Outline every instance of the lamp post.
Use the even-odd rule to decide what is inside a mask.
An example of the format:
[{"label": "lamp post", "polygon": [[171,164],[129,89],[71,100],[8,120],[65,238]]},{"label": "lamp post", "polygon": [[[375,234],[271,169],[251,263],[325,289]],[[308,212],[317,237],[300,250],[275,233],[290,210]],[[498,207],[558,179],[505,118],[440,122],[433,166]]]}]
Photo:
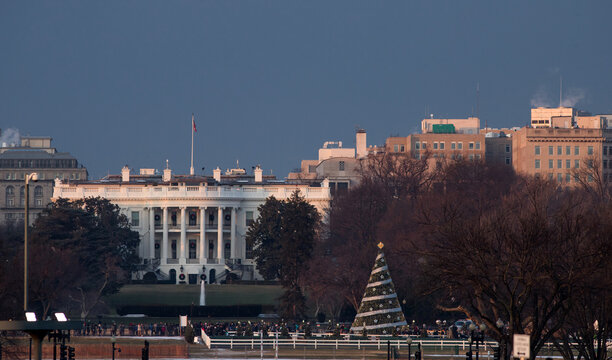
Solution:
[{"label": "lamp post", "polygon": [[484,323],[479,326],[479,332],[474,331],[477,329],[476,324],[472,323],[469,326],[469,330],[471,331],[470,344],[470,359],[471,357],[471,348],[472,342],[476,342],[476,360],[479,360],[479,342],[484,344],[484,333],[486,329],[486,325]]},{"label": "lamp post", "polygon": [[502,319],[498,318],[497,322],[496,320],[496,325],[500,332],[501,336],[501,341],[499,347],[499,351],[500,359],[495,359],[498,360],[502,359],[505,360],[506,358],[506,342],[505,325]]},{"label": "lamp post", "polygon": [[408,360],[410,360],[411,356],[411,349],[412,339],[409,335],[406,340],[408,347]]},{"label": "lamp post", "polygon": [[120,354],[121,350],[121,349],[116,347],[116,337],[113,335],[112,337],[111,335],[112,353],[112,360],[115,360],[115,351],[119,352]]},{"label": "lamp post", "polygon": [[29,215],[29,181],[38,181],[38,174],[36,173],[25,174],[25,189],[24,228],[24,312],[28,311],[28,237]]}]

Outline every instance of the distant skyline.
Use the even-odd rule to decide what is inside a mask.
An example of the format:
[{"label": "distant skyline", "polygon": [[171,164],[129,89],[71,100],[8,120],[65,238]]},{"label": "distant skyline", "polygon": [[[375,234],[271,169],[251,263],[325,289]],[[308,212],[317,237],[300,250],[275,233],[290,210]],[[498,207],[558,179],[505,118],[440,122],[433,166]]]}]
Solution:
[{"label": "distant skyline", "polygon": [[[0,129],[17,128],[22,135],[51,136],[57,150],[73,153],[88,169],[91,178],[120,173],[120,167],[164,169],[166,158],[175,172],[189,174],[192,112],[196,122],[194,166],[197,174],[235,167],[237,159],[247,171],[258,164],[281,179],[304,159],[317,159],[317,149],[326,141],[342,141],[345,147],[354,147],[356,126],[368,130],[368,145],[383,144],[387,136],[419,132],[421,120],[426,116],[460,118],[480,114],[482,126],[497,127],[525,126],[531,106],[559,106],[559,80],[562,76],[565,103],[593,113],[612,113],[612,48],[610,20],[612,1],[577,2],[568,0],[495,2],[489,1],[165,1],[6,1],[0,1]],[[480,89],[477,106],[476,87]]]}]

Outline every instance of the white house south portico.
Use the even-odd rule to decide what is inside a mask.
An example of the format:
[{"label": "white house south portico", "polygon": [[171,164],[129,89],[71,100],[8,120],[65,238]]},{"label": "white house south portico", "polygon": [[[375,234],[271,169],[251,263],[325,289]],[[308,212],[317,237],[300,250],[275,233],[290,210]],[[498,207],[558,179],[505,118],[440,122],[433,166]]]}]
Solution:
[{"label": "white house south portico", "polygon": [[330,193],[326,180],[316,185],[278,180],[271,176],[264,176],[260,167],[254,168],[254,175],[247,175],[243,169],[230,169],[222,176],[220,169],[214,169],[214,177],[185,175],[173,175],[170,169],[164,170],[163,176],[150,169],[141,169],[140,175],[132,175],[126,165],[120,175],[110,175],[100,180],[64,183],[57,180],[54,189],[54,200],[61,198],[73,200],[91,197],[99,197],[107,199],[118,206],[131,222],[132,229],[139,232],[141,240],[139,254],[142,260],[137,276],[141,277],[150,272],[159,278],[170,279],[178,283],[198,283],[202,277],[211,283],[223,281],[230,277],[247,280],[260,279],[254,268],[254,262],[245,240],[248,227],[258,216],[257,209],[270,196],[280,199],[287,199],[296,190],[321,212],[329,205]]}]

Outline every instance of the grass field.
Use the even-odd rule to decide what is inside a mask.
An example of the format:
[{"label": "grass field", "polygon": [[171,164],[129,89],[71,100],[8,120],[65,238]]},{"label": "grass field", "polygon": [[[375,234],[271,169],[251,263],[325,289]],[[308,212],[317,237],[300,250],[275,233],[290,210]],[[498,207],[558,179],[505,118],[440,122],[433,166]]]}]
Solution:
[{"label": "grass field", "polygon": [[[119,306],[132,305],[136,306],[155,305],[184,305],[199,304],[200,290],[200,285],[125,285],[119,293],[108,297],[106,301],[109,306],[113,308]],[[277,285],[214,285],[206,285],[206,305],[238,305],[257,304],[278,306],[278,299],[282,294],[282,288]]]}]

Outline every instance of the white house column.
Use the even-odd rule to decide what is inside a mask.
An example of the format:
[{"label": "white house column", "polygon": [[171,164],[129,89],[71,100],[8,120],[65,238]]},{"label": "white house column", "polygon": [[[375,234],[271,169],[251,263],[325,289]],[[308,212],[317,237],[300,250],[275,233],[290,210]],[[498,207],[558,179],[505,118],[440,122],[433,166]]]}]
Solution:
[{"label": "white house column", "polygon": [[154,221],[155,208],[153,207],[149,207],[149,258],[154,260],[155,256],[155,219]]},{"label": "white house column", "polygon": [[219,263],[221,263],[223,258],[224,258],[223,253],[224,249],[223,244],[223,212],[224,208],[222,207],[218,207],[218,224],[217,228],[218,232],[217,251],[217,258],[219,259]]},{"label": "white house column", "polygon": [[231,236],[230,247],[231,245],[231,251],[230,255],[231,259],[236,259],[237,257],[236,252],[237,248],[236,239],[236,228],[235,230],[236,222],[236,207],[232,207],[231,210],[231,228],[230,232]]},{"label": "white house column", "polygon": [[167,265],[168,251],[168,209],[167,207],[163,207],[163,235],[162,239],[161,258],[161,264],[166,265]]},{"label": "white house column", "polygon": [[179,263],[182,264],[186,264],[185,256],[186,240],[186,207],[181,207],[181,220],[180,247],[180,258]]},{"label": "white house column", "polygon": [[206,235],[205,219],[206,207],[200,207],[200,241],[199,252],[198,257],[201,264],[205,262],[205,253],[206,247],[205,240],[206,238],[205,233]]}]

